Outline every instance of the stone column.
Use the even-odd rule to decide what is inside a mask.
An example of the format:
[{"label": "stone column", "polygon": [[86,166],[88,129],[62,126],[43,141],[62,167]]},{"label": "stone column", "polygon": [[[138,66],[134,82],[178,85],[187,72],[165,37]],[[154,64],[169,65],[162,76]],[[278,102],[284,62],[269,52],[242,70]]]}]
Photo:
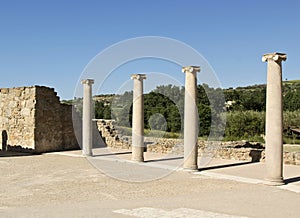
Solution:
[{"label": "stone column", "polygon": [[199,123],[198,120],[197,97],[197,72],[200,72],[200,67],[196,66],[188,66],[182,68],[182,72],[186,73],[185,78],[185,92],[184,115],[184,168],[188,170],[198,170],[198,166],[197,162],[198,156],[198,148],[197,144],[198,138],[198,127]]},{"label": "stone column", "polygon": [[82,126],[82,152],[84,156],[92,156],[92,106],[92,84],[94,84],[94,80],[90,79],[86,79],[81,81],[83,85],[83,105]]},{"label": "stone column", "polygon": [[265,128],[266,136],[266,169],[267,167],[266,183],[270,185],[280,185],[284,184],[283,179],[283,119],[282,96],[282,69],[281,62],[286,60],[286,54],[276,53],[262,55],[262,61],[268,63],[267,68],[267,85],[266,108],[266,130]]},{"label": "stone column", "polygon": [[143,87],[143,79],[146,79],[146,75],[142,74],[134,74],[130,76],[132,77],[131,78],[134,82],[133,96],[132,129],[132,156],[131,160],[133,161],[142,162],[144,161],[144,108]]}]

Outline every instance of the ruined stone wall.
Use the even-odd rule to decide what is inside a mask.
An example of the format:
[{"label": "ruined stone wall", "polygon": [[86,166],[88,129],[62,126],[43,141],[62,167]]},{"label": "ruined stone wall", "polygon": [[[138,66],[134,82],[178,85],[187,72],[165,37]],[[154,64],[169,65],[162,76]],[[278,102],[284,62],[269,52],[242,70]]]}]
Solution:
[{"label": "ruined stone wall", "polygon": [[[261,162],[265,161],[265,148],[263,144],[257,143],[250,143],[246,141],[219,142],[198,140],[198,152],[199,156],[206,156],[225,159],[248,161],[257,162],[261,161]],[[114,120],[102,120],[100,119],[96,121],[98,129],[104,141],[108,147],[112,147],[122,149],[130,149],[131,145],[131,136],[123,136],[119,134],[114,125]],[[183,144],[183,139],[162,138],[146,137],[145,136],[144,141],[147,147],[147,152],[166,153],[171,153],[181,155],[183,155],[184,151]],[[283,157],[284,163],[287,164],[300,165],[300,152],[291,152],[283,151]]]},{"label": "ruined stone wall", "polygon": [[73,109],[71,105],[61,104],[62,117],[61,122],[62,120],[63,138],[63,144],[61,149],[64,150],[78,149],[79,147],[79,142],[81,142],[82,128],[82,120],[78,113],[76,113],[75,109]]},{"label": "ruined stone wall", "polygon": [[129,142],[121,138],[117,130],[114,125],[114,120],[96,119],[94,119],[95,122],[99,132],[105,144],[109,147],[111,147],[123,149],[129,149],[130,145]]},{"label": "ruined stone wall", "polygon": [[1,143],[5,140],[5,132],[7,136],[7,147],[11,150],[30,149],[37,153],[44,152],[63,150],[75,149],[79,148],[74,132],[72,120],[72,106],[61,104],[59,98],[53,88],[51,88],[40,86],[35,86],[31,87],[27,87],[4,89],[0,89],[0,127],[2,132]]},{"label": "ruined stone wall", "polygon": [[[28,149],[34,149],[35,145],[34,139],[35,117],[35,111],[36,98],[35,100],[36,91],[35,87],[23,87],[19,88],[0,88],[0,130],[2,134],[0,138],[1,144],[1,149],[6,150],[8,145],[13,146],[21,146]],[[6,142],[7,146],[5,144]]]},{"label": "ruined stone wall", "polygon": [[54,91],[54,89],[50,89],[46,87],[36,87],[36,103],[35,108],[36,106],[35,139],[35,150],[38,152],[43,152],[47,151],[58,150],[63,147],[63,136],[62,131],[63,127],[61,118],[63,118],[62,114],[61,105],[59,99]]}]

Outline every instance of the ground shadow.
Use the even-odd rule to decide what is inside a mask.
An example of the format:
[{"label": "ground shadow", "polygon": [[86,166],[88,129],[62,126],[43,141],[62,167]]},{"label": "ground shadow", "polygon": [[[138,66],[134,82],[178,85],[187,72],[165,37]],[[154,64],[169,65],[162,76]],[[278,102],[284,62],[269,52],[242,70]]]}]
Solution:
[{"label": "ground shadow", "polygon": [[0,151],[0,158],[3,157],[10,157],[25,156],[37,155],[39,154],[26,152],[22,152],[6,151]]},{"label": "ground shadow", "polygon": [[105,137],[102,137],[102,136],[99,130],[98,131],[97,123],[95,122],[93,122],[92,131],[92,138],[93,144],[92,148],[94,149],[95,148],[103,148],[107,147],[106,143],[105,142]]},{"label": "ground shadow", "polygon": [[113,153],[99,154],[93,155],[93,157],[109,156],[122,155],[129,154],[133,153],[130,151],[129,152],[125,152]]},{"label": "ground shadow", "polygon": [[7,132],[8,131],[4,130],[2,132],[2,151],[6,151],[7,149],[7,143],[8,137]]},{"label": "ground shadow", "polygon": [[34,153],[33,149],[24,148],[20,145],[16,145],[12,146],[7,143],[8,141],[8,134],[6,130],[2,130],[2,146],[0,152],[0,157],[9,157],[20,156],[24,156],[33,155]]},{"label": "ground shadow", "polygon": [[245,144],[241,145],[234,146],[234,148],[248,148],[263,149],[263,150],[266,148],[259,143],[253,144],[249,142],[245,142]]},{"label": "ground shadow", "polygon": [[147,160],[145,161],[146,163],[151,162],[159,162],[163,161],[178,160],[183,159],[183,157],[174,157],[170,158],[164,158],[151,160]]},{"label": "ground shadow", "polygon": [[260,162],[262,155],[262,151],[264,150],[259,149],[261,150],[256,149],[252,149],[249,154],[249,155],[251,158],[252,159],[251,162]]},{"label": "ground shadow", "polygon": [[286,184],[298,182],[300,182],[300,176],[296,177],[290,178],[289,179],[285,179],[284,182]]},{"label": "ground shadow", "polygon": [[219,165],[215,166],[203,167],[198,168],[199,171],[211,170],[216,169],[226,168],[231,167],[245,165],[252,164],[255,162],[249,161],[248,162],[236,163],[231,164]]}]

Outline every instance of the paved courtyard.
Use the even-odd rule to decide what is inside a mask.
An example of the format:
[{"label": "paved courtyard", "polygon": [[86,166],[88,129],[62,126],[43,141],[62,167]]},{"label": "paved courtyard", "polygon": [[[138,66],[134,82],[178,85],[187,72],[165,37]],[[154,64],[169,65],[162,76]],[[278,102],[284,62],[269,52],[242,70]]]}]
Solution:
[{"label": "paved courtyard", "polygon": [[146,163],[138,164],[130,162],[130,152],[125,150],[112,153],[104,149],[94,150],[95,156],[88,160],[82,156],[80,151],[61,152],[30,156],[21,156],[1,155],[0,162],[1,183],[0,190],[0,217],[300,217],[300,166],[284,166],[284,174],[287,184],[279,187],[265,186],[263,182],[265,167],[264,163],[252,163],[214,159],[201,159],[199,172],[183,172],[181,168],[182,156],[163,156],[159,154],[145,152]]}]

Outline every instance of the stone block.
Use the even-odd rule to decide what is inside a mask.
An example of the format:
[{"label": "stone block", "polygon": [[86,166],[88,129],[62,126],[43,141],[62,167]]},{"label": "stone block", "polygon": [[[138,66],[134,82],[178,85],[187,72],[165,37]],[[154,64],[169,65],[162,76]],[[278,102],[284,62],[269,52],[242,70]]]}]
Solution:
[{"label": "stone block", "polygon": [[30,116],[31,108],[25,108],[21,109],[21,115],[26,117]]},{"label": "stone block", "polygon": [[[0,89],[0,96],[1,100],[0,105],[0,126],[8,132],[9,142],[12,146],[16,145],[21,146],[30,146],[32,148],[44,151],[58,150],[64,148],[61,138],[69,138],[68,142],[72,144],[68,148],[77,148],[78,144],[74,132],[72,122],[72,114],[69,115],[73,110],[66,110],[61,105],[58,98],[52,89],[45,87],[33,86],[35,87],[27,87],[4,89]],[[45,107],[48,111],[48,117],[41,112]],[[46,145],[42,145],[44,141]],[[38,101],[40,104],[36,105]],[[69,108],[72,106],[66,106]]]},{"label": "stone block", "polygon": [[9,93],[9,89],[7,88],[1,88],[0,91],[2,94],[8,94]]}]

